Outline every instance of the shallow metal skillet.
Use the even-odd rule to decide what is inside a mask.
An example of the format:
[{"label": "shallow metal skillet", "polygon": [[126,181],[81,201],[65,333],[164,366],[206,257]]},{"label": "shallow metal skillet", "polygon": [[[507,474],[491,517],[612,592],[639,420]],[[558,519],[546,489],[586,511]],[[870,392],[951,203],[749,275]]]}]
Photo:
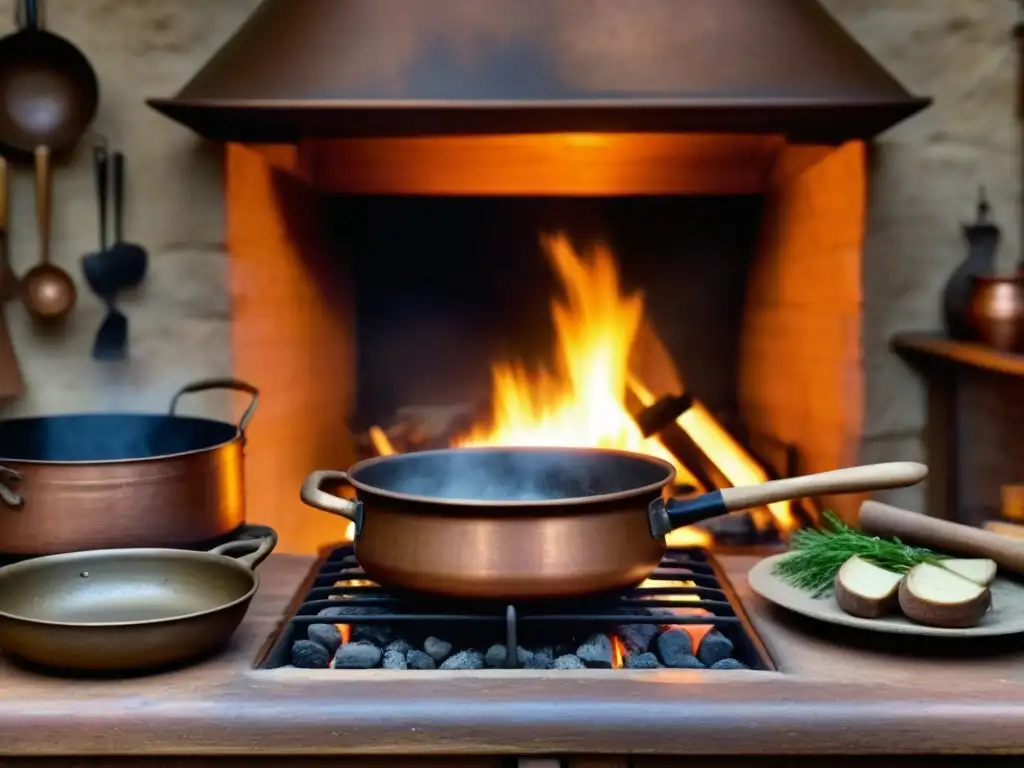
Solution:
[{"label": "shallow metal skillet", "polygon": [[[166,549],[117,549],[68,553],[28,560],[0,569],[0,651],[46,667],[84,671],[125,671],[148,670],[201,657],[226,644],[242,620],[260,583],[254,569],[271,553],[277,542],[276,532],[266,527],[262,538],[225,543],[207,552]],[[226,555],[240,551],[247,553],[236,558]]]},{"label": "shallow metal skillet", "polygon": [[[674,529],[737,510],[812,495],[859,492],[916,484],[928,474],[925,466],[907,462],[863,466],[718,491],[689,500],[668,498],[675,476],[673,465],[651,456],[615,450],[559,448],[464,448],[401,454],[362,461],[347,471],[314,471],[302,486],[301,497],[306,504],[355,522],[355,555],[368,575],[383,586],[451,597],[511,600],[574,597],[636,586],[656,568],[665,552],[665,535]],[[347,483],[356,489],[357,500],[342,498],[321,487]]]}]

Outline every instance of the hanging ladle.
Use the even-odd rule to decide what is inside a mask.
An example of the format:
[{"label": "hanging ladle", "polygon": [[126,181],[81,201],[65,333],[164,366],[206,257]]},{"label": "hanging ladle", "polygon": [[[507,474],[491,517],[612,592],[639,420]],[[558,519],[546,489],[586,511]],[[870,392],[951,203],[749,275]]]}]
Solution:
[{"label": "hanging ladle", "polygon": [[70,274],[50,261],[51,207],[51,190],[52,176],[50,147],[40,145],[35,151],[36,191],[36,209],[40,243],[40,262],[23,276],[21,283],[22,299],[29,313],[35,320],[50,323],[61,321],[70,313],[76,302],[77,292]]}]

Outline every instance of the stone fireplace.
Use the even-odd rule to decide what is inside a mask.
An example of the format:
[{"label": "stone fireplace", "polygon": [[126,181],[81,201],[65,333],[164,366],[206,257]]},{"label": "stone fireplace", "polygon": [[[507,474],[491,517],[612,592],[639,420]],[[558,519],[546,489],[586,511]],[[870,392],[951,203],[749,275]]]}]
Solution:
[{"label": "stone fireplace", "polygon": [[[286,100],[287,76],[263,66],[276,57],[298,73],[312,61],[301,52],[266,54],[269,39],[323,38],[327,32],[301,27],[302,3],[291,0],[287,17],[280,2],[269,2],[177,97],[153,105],[210,137],[227,140],[227,220],[235,374],[260,383],[264,405],[248,439],[248,517],[278,528],[282,550],[307,552],[344,536],[340,523],[303,507],[295,492],[310,468],[345,467],[359,455],[361,434],[404,406],[451,405],[486,396],[490,366],[503,356],[541,357],[550,332],[547,304],[558,292],[538,247],[538,234],[557,229],[579,244],[603,242],[613,251],[625,288],[644,292],[646,327],[653,330],[664,354],[646,367],[645,384],[654,398],[688,391],[750,448],[752,436],[794,449],[800,471],[823,471],[859,461],[864,421],[862,259],[866,215],[867,139],[927,103],[909,96],[813,2],[777,1],[761,19],[734,2],[695,3],[678,19],[678,4],[651,0],[627,20],[610,3],[512,3],[485,24],[457,0],[429,6],[457,21],[472,73],[452,72],[431,44],[407,58],[369,73],[350,59],[337,63],[343,80],[323,84],[334,101],[315,100],[308,83]],[[479,63],[485,41],[515,58],[524,40],[535,46],[541,19],[563,27],[586,10],[594,17],[579,46],[534,53],[518,62],[550,62],[562,79],[553,96],[534,74],[513,85],[501,77],[517,63],[497,55],[492,69]],[[453,34],[420,15],[428,6],[413,3],[411,19],[391,27],[377,4],[353,1],[321,25],[350,35],[356,21],[378,35],[382,51],[393,34]],[[728,67],[692,26],[699,20],[734,47],[751,34],[764,55]],[[668,74],[654,64],[689,44],[699,60]],[[642,56],[615,24],[631,24],[652,37]],[[439,93],[461,85],[476,102],[437,101]],[[792,68],[793,35],[805,40],[801,73]],[[849,517],[858,497],[822,500]],[[432,63],[442,85],[417,78],[423,63]],[[435,91],[433,101],[419,101],[395,89]],[[247,45],[267,55],[240,70]],[[609,57],[622,67],[572,70]],[[758,30],[781,28],[787,31],[769,45]],[[566,77],[587,97],[576,99],[563,92]],[[483,96],[475,89],[488,77],[496,93]],[[370,85],[384,89],[378,106],[366,92]],[[364,42],[357,52],[378,68]]]}]

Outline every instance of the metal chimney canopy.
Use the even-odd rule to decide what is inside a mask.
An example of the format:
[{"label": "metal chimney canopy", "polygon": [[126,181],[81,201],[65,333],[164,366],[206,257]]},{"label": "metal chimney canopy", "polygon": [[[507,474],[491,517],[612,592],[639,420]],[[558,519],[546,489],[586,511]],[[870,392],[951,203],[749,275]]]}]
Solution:
[{"label": "metal chimney canopy", "polygon": [[912,96],[814,0],[265,0],[240,29],[173,98],[149,100],[151,106],[209,139],[248,142],[292,142],[306,138],[568,132],[723,132],[783,134],[794,141],[836,142],[870,138],[928,105],[929,99]]}]

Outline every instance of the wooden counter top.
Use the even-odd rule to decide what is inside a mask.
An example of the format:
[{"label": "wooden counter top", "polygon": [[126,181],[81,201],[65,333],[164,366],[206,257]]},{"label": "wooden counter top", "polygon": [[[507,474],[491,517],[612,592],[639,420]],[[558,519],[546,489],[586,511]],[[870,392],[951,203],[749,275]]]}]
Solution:
[{"label": "wooden counter top", "polygon": [[275,554],[260,568],[263,585],[229,651],[189,669],[129,680],[70,680],[32,674],[0,660],[0,755],[27,757],[48,755],[431,754],[617,754],[758,755],[1024,753],[1024,640],[978,648],[974,656],[964,657],[965,646],[879,645],[879,639],[829,633],[773,610],[751,594],[744,578],[755,557],[721,557],[758,632],[778,664],[780,672],[659,670],[426,672],[254,670],[257,657],[313,563],[310,558]]}]

